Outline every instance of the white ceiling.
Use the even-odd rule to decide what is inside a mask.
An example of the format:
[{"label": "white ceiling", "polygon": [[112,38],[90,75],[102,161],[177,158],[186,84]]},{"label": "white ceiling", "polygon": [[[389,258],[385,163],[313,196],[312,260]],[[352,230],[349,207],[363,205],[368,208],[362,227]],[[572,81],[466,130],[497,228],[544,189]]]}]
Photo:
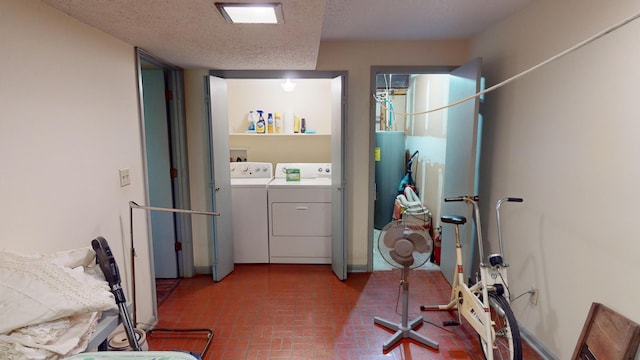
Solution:
[{"label": "white ceiling", "polygon": [[[532,0],[274,0],[282,3],[285,21],[284,25],[227,24],[215,7],[213,0],[41,0],[46,3],[87,24],[140,48],[169,63],[186,68],[274,70],[315,70],[320,40],[395,40],[466,39],[482,31],[492,24],[506,18],[530,4]],[[226,2],[261,2],[258,0],[226,0]]]}]

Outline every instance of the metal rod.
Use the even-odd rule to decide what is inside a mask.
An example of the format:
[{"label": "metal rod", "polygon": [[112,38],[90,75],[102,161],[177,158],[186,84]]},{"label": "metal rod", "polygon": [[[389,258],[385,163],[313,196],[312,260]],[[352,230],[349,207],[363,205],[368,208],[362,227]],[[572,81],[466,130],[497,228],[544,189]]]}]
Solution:
[{"label": "metal rod", "polygon": [[178,213],[182,213],[202,215],[213,216],[220,216],[219,212],[213,212],[190,210],[169,208],[146,206],[139,205],[133,201],[129,201],[130,213],[130,223],[131,257],[132,289],[133,311],[132,318],[133,316],[133,327],[137,326],[137,312],[136,291],[135,268],[135,260],[136,255],[134,243],[133,216],[133,208],[153,211],[160,211]]},{"label": "metal rod", "polygon": [[472,205],[473,209],[474,221],[476,227],[477,235],[478,239],[477,239],[479,247],[479,252],[480,266],[484,266],[484,255],[483,246],[482,233],[480,219],[480,214],[479,207],[474,197],[465,197],[463,200]]},{"label": "metal rod", "polygon": [[118,305],[120,312],[120,317],[124,327],[126,335],[130,345],[134,351],[142,351],[135,333],[135,326],[129,317],[129,313],[126,309],[126,303],[119,303]]},{"label": "metal rod", "polygon": [[137,326],[137,317],[136,312],[137,308],[136,303],[135,278],[135,263],[134,259],[136,255],[135,253],[133,231],[133,209],[130,205],[130,259],[132,279],[131,288],[131,293],[133,304],[133,327]]},{"label": "metal rod", "polygon": [[214,216],[220,216],[220,213],[216,212],[198,211],[194,210],[190,210],[170,208],[157,207],[147,206],[138,205],[138,204],[130,200],[129,204],[131,208],[144,209],[149,210],[169,212],[180,213],[196,214]]},{"label": "metal rod", "polygon": [[503,202],[507,200],[506,198],[501,198],[503,199],[499,199],[496,205],[496,217],[498,233],[499,243],[499,254],[503,256],[503,263],[504,261],[504,255],[503,248],[502,235],[500,217],[500,208]]},{"label": "metal rod", "polygon": [[409,265],[403,265],[402,276],[402,313],[401,326],[401,330],[405,331],[410,329],[412,329],[408,327],[408,310],[409,292],[408,273],[409,269]]}]

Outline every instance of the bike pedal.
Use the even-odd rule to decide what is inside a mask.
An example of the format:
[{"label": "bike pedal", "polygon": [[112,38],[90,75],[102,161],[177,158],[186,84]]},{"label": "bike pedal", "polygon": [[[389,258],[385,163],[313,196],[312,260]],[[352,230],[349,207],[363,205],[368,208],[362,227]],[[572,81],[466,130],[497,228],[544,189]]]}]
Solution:
[{"label": "bike pedal", "polygon": [[443,326],[458,326],[461,324],[457,321],[443,321]]}]

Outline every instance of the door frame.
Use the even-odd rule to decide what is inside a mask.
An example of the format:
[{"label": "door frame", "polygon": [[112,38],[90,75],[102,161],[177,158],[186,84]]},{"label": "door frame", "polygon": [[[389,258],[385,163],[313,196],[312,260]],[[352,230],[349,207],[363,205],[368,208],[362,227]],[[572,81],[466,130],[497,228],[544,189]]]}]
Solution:
[{"label": "door frame", "polygon": [[[181,209],[190,209],[190,195],[186,129],[183,69],[168,63],[155,57],[148,52],[140,48],[135,48],[136,56],[136,65],[138,88],[139,113],[142,145],[144,154],[143,163],[145,190],[145,202],[149,203],[150,196],[149,191],[148,166],[146,156],[147,146],[145,136],[145,125],[142,80],[142,64],[147,63],[165,71],[165,89],[171,92],[172,99],[166,102],[169,125],[169,147],[172,167],[177,170],[177,175],[172,182],[172,195],[174,206]],[[174,213],[176,240],[180,242],[182,247],[178,259],[178,277],[194,277],[192,226],[190,215]],[[150,253],[151,274],[155,277],[153,257]],[[147,217],[147,227],[151,227],[149,215]],[[153,242],[152,233],[148,241]]]},{"label": "door frame", "polygon": [[[373,227],[374,229],[374,216],[376,191],[375,176],[375,157],[371,155],[375,153],[376,141],[376,102],[372,95],[370,98],[369,125],[369,189],[368,218],[367,231],[368,235],[367,248],[367,272],[373,272],[374,237]],[[459,66],[371,66],[370,73],[370,94],[376,94],[376,79],[377,75],[390,73],[397,74],[448,74]]]}]

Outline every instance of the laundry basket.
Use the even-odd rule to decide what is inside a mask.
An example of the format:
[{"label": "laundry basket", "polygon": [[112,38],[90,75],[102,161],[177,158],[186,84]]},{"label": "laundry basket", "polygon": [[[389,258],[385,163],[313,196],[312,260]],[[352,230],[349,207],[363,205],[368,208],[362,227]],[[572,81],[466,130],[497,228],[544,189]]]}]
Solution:
[{"label": "laundry basket", "polygon": [[411,187],[405,187],[404,192],[396,197],[395,204],[394,202],[393,219],[396,220],[402,219],[408,221],[412,224],[422,224],[422,227],[426,229],[430,232],[431,224],[431,213],[422,203],[417,195]]},{"label": "laundry basket", "polygon": [[431,224],[431,212],[427,208],[423,207],[420,209],[407,209],[401,214],[402,219],[407,221],[407,223],[414,224],[421,224],[423,228],[427,230],[430,234]]}]

